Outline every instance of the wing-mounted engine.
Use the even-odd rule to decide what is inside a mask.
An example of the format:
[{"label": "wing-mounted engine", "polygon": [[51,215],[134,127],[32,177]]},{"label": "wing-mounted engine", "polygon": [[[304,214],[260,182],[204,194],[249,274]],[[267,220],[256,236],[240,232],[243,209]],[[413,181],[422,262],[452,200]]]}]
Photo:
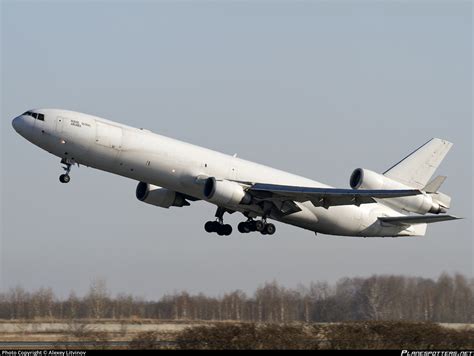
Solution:
[{"label": "wing-mounted engine", "polygon": [[227,180],[218,180],[214,177],[210,177],[205,181],[203,194],[207,200],[218,205],[227,206],[229,205],[234,206],[241,204],[247,205],[252,203],[252,199],[251,195],[244,190],[243,186],[235,182]]},{"label": "wing-mounted engine", "polygon": [[136,191],[136,195],[137,199],[141,201],[146,203],[164,208],[168,208],[174,206],[181,207],[190,205],[186,198],[183,194],[143,182],[140,182],[137,186]]},{"label": "wing-mounted engine", "polygon": [[[381,202],[395,208],[419,214],[434,213],[434,214],[445,213],[449,207],[449,197],[443,193],[423,191],[423,194],[405,197],[380,199]],[[350,185],[353,189],[368,190],[383,190],[406,189],[412,188],[390,178],[367,169],[356,168],[350,178]]]}]

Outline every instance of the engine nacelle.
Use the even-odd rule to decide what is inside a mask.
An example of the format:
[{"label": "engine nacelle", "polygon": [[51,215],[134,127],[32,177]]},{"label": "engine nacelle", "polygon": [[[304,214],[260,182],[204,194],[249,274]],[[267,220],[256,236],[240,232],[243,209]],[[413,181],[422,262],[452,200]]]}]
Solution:
[{"label": "engine nacelle", "polygon": [[180,207],[190,205],[182,194],[157,186],[143,182],[140,182],[137,186],[136,191],[136,195],[137,199],[141,201],[146,203],[164,208],[168,208],[174,206]]},{"label": "engine nacelle", "polygon": [[367,169],[358,168],[355,169],[350,178],[350,186],[354,189],[369,189],[373,190],[406,189],[413,189],[412,187],[408,187],[401,183],[393,180],[381,174],[372,171]]},{"label": "engine nacelle", "polygon": [[244,191],[243,187],[238,183],[226,180],[217,180],[213,177],[209,177],[206,181],[204,185],[204,195],[207,200],[218,205],[228,205],[235,206],[241,204],[247,205],[251,203],[252,199],[248,193]]},{"label": "engine nacelle", "polygon": [[[383,190],[396,190],[413,189],[413,188],[391,179],[385,176],[366,169],[356,168],[350,178],[350,186],[354,189]],[[384,203],[398,209],[402,209],[406,211],[420,214],[433,213],[438,214],[446,211],[446,209],[442,206],[429,194],[424,193],[419,195],[405,197],[381,199]]]}]

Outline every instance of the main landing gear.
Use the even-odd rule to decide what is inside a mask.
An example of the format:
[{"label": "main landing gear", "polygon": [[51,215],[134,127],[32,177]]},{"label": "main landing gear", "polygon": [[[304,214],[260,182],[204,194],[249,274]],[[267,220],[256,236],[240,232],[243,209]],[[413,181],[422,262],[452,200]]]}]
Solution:
[{"label": "main landing gear", "polygon": [[[256,231],[260,232],[263,235],[273,235],[276,230],[275,224],[267,223],[265,217],[260,220],[254,220],[250,218],[246,221],[238,224],[238,231],[242,233],[248,233]],[[214,232],[221,236],[229,236],[232,232],[232,226],[228,224],[224,224],[223,220],[223,216],[226,211],[225,209],[219,207],[215,213],[216,219],[215,221],[207,221],[204,226],[206,232],[210,233]]]},{"label": "main landing gear", "polygon": [[263,235],[272,235],[275,233],[276,229],[275,225],[270,223],[266,223],[266,219],[259,220],[255,220],[249,219],[248,221],[239,223],[238,228],[239,232],[244,233],[248,233],[256,231],[260,232]]},{"label": "main landing gear", "polygon": [[209,221],[205,223],[205,228],[206,232],[211,233],[215,232],[220,236],[227,236],[231,234],[232,232],[232,226],[228,224],[223,224],[223,222],[219,221]]},{"label": "main landing gear", "polygon": [[215,215],[217,219],[216,221],[210,221],[206,222],[204,227],[206,232],[211,233],[215,232],[220,236],[229,236],[232,232],[232,226],[228,224],[224,224],[223,219],[223,214],[225,213],[225,209],[219,207],[217,210]]},{"label": "main landing gear", "polygon": [[59,179],[61,183],[68,183],[70,180],[69,172],[70,173],[73,162],[69,161],[71,160],[65,159],[64,158],[61,160],[61,164],[63,164],[63,169],[65,170],[65,174],[60,175]]}]

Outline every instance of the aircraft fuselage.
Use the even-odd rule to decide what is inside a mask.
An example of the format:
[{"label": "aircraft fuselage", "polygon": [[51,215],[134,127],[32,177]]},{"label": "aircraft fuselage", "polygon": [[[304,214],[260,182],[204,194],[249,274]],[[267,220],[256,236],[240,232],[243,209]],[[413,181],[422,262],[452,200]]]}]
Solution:
[{"label": "aircraft fuselage", "polygon": [[[45,116],[43,121],[27,115],[22,115],[14,119],[13,126],[26,139],[54,155],[66,160],[165,188],[199,199],[206,200],[200,177],[217,177],[228,180],[242,182],[259,182],[314,187],[330,187],[316,181],[236,157],[163,136],[145,129],[135,128],[90,115],[72,111],[53,109],[38,109]],[[359,236],[400,236],[417,234],[413,226],[405,228],[381,225],[376,217],[401,215],[398,211],[377,203],[358,206],[352,205],[324,207],[317,207],[309,202],[297,203],[301,211],[282,217],[270,217],[311,231],[334,235]],[[243,212],[252,207],[227,206],[228,209]]]}]

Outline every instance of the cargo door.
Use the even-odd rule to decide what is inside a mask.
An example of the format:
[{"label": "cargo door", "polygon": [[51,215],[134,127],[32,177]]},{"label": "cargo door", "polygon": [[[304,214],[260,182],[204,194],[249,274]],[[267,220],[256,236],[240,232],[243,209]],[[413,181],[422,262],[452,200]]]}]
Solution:
[{"label": "cargo door", "polygon": [[102,146],[114,149],[119,150],[121,149],[122,139],[122,128],[115,126],[103,123],[96,121],[96,143]]}]

